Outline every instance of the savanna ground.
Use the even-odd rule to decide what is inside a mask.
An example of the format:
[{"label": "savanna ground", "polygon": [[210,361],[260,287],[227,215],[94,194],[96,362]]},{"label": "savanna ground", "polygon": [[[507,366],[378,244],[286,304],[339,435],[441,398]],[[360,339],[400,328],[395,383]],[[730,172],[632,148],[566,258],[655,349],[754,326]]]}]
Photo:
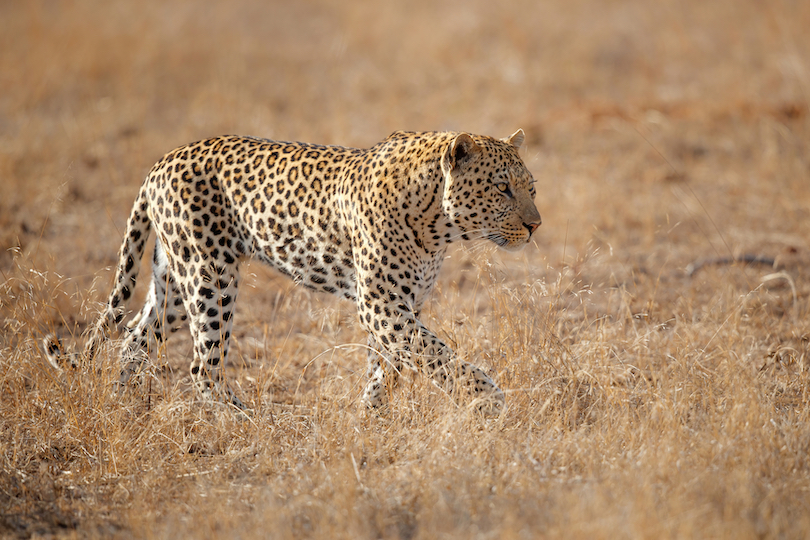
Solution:
[{"label": "savanna ground", "polygon": [[[517,538],[806,537],[810,532],[810,114],[810,3],[796,0],[623,2],[592,0],[407,2],[31,2],[0,3],[0,530],[0,536],[134,537]],[[259,264],[246,265],[227,377],[256,413],[248,422],[198,402],[187,375],[192,343],[184,330],[158,351],[140,386],[115,394],[116,358],[111,348],[85,373],[60,376],[45,362],[38,344],[47,331],[58,331],[74,347],[106,296],[126,216],[145,173],[162,154],[185,142],[224,133],[369,147],[395,130],[462,130],[505,137],[518,127],[526,129],[525,160],[538,181],[537,204],[545,221],[528,248],[513,256],[479,243],[451,250],[424,319],[462,355],[489,370],[508,394],[508,408],[499,418],[484,420],[417,377],[403,386],[385,417],[367,416],[358,401],[364,381],[364,339],[351,304],[302,290]]]}]

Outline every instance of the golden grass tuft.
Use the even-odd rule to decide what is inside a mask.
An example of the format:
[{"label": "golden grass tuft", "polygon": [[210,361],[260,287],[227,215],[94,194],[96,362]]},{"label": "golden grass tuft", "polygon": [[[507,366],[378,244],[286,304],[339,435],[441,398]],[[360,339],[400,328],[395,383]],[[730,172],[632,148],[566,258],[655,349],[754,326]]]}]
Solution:
[{"label": "golden grass tuft", "polygon": [[[565,538],[806,537],[810,529],[810,380],[810,93],[810,10],[805,3],[713,2],[471,2],[387,4],[308,2],[44,2],[6,3],[0,9],[0,342],[0,537]],[[481,243],[452,249],[423,320],[465,357],[491,372],[507,394],[507,409],[497,418],[483,419],[417,376],[405,376],[385,416],[368,415],[359,404],[364,378],[365,341],[350,304],[306,292],[259,264],[245,264],[227,379],[255,412],[248,420],[198,401],[187,376],[192,346],[184,330],[155,352],[138,385],[118,393],[115,340],[91,367],[59,374],[45,361],[38,341],[55,330],[74,348],[105,296],[126,217],[141,180],[155,160],[173,147],[211,134],[234,133],[363,147],[398,129],[461,129],[500,136],[526,129],[525,160],[539,182],[537,203],[544,220],[531,248],[509,255]],[[690,275],[687,266],[707,261]]]}]

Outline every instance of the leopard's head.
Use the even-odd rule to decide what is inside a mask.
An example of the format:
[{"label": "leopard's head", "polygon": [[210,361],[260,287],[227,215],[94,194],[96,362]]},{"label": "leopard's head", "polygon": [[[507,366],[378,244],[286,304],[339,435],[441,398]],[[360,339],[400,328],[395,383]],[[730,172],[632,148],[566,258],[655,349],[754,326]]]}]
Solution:
[{"label": "leopard's head", "polygon": [[444,177],[443,212],[459,230],[463,239],[487,238],[506,250],[517,250],[529,243],[532,233],[541,225],[541,217],[534,202],[535,194],[534,179],[517,152],[524,139],[523,131],[519,130],[503,140],[463,133],[456,135],[448,145],[442,156],[441,166]]}]

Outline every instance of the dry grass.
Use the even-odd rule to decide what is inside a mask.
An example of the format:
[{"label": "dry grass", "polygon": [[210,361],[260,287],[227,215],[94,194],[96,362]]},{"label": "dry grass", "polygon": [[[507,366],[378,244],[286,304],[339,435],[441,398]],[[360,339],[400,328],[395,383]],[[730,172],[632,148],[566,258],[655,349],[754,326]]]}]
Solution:
[{"label": "dry grass", "polygon": [[[789,1],[513,2],[200,2],[7,2],[0,4],[0,507],[0,536],[429,538],[806,537],[810,532],[810,265],[810,39],[810,3]],[[36,342],[54,329],[75,343],[105,296],[126,216],[141,179],[155,160],[174,146],[221,132],[367,147],[396,129],[459,129],[504,136],[520,125],[527,131],[526,161],[538,180],[543,225],[533,246],[512,257],[480,244],[453,250],[425,319],[462,354],[490,370],[508,393],[509,407],[499,419],[483,421],[417,377],[397,394],[386,418],[367,417],[358,403],[364,377],[363,339],[351,305],[300,290],[268,269],[251,264],[237,316],[234,355],[227,376],[257,412],[250,422],[199,404],[189,384],[190,339],[182,332],[159,352],[142,385],[118,397],[112,390],[116,369],[113,349],[89,372],[59,377],[46,364]],[[707,265],[689,277],[684,268],[698,259],[746,254],[774,258],[777,268],[761,264]]]}]

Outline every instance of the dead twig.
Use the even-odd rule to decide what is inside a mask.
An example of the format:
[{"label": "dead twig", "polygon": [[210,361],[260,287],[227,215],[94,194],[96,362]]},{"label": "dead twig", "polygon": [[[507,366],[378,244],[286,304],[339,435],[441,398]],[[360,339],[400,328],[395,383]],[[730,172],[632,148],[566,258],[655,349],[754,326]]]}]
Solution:
[{"label": "dead twig", "polygon": [[699,259],[687,266],[686,271],[687,276],[691,278],[696,273],[704,267],[712,265],[725,265],[738,263],[753,264],[761,264],[770,266],[776,268],[776,259],[760,255],[746,254],[737,256],[731,257],[720,257]]}]

